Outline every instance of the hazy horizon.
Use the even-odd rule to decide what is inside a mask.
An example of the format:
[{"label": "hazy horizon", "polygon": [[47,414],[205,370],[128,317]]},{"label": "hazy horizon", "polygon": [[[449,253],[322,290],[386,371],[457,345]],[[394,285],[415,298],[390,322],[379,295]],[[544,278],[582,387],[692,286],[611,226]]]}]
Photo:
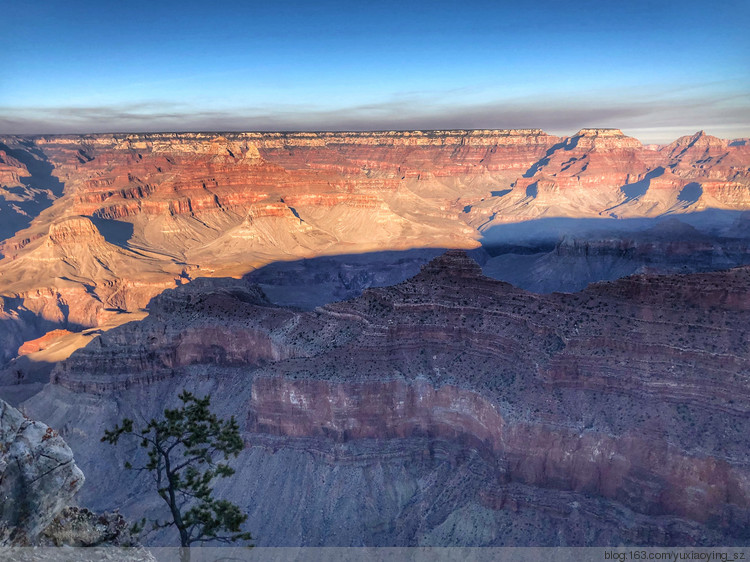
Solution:
[{"label": "hazy horizon", "polygon": [[655,145],[664,146],[684,136],[692,136],[701,133],[731,141],[749,138],[747,137],[723,137],[702,129],[692,131],[688,130],[662,142],[647,142],[638,136],[618,127],[582,127],[574,131],[554,130],[545,130],[538,127],[490,128],[462,128],[456,127],[439,129],[417,128],[370,129],[300,129],[252,130],[248,129],[224,130],[216,129],[186,130],[137,130],[127,131],[107,130],[92,132],[87,131],[18,133],[11,132],[5,133],[0,131],[0,135],[15,137],[77,136],[114,135],[203,134],[223,135],[248,133],[253,134],[286,134],[309,133],[337,133],[341,134],[352,133],[393,133],[456,131],[499,131],[510,130],[539,129],[548,134],[559,137],[572,137],[582,129],[619,129],[628,137],[636,138],[644,145]]},{"label": "hazy horizon", "polygon": [[700,2],[626,3],[579,2],[574,6],[542,1],[530,6],[499,2],[383,2],[359,5],[336,0],[223,6],[170,0],[139,10],[137,6],[79,0],[10,5],[4,10],[6,46],[4,72],[0,73],[0,134],[80,134],[104,132],[402,130],[539,128],[554,134],[574,132],[584,127],[616,127],[644,142],[662,144],[699,130],[726,139],[750,137],[750,45],[742,22],[750,22],[750,4],[733,0],[707,6]]}]

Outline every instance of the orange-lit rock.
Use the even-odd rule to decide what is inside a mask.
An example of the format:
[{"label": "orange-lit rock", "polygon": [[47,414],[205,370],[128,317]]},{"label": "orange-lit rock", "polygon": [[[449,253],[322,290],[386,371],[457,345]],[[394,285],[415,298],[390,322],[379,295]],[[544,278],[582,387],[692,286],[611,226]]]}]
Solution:
[{"label": "orange-lit rock", "polygon": [[[226,275],[239,276],[269,262],[326,255],[412,248],[476,247],[496,226],[544,217],[629,218],[699,211],[711,208],[734,210],[750,208],[750,153],[747,143],[725,141],[700,133],[660,148],[647,147],[616,129],[584,129],[565,139],[534,129],[433,131],[361,133],[191,133],[44,136],[28,139],[5,137],[0,174],[10,184],[28,183],[22,194],[6,194],[6,206],[13,210],[11,197],[35,202],[39,216],[18,214],[0,248],[0,290],[8,314],[30,294],[77,293],[64,306],[68,312],[53,313],[51,304],[30,307],[57,321],[74,316],[95,323],[99,313],[81,312],[142,304],[161,290],[199,276]],[[4,354],[15,353],[16,336],[10,336]],[[29,169],[20,160],[35,164]]]},{"label": "orange-lit rock", "polygon": [[73,333],[69,331],[57,329],[58,330],[53,330],[47,333],[43,336],[34,340],[28,341],[21,346],[18,351],[19,356],[27,355],[33,353],[46,349],[50,344],[62,337]]}]

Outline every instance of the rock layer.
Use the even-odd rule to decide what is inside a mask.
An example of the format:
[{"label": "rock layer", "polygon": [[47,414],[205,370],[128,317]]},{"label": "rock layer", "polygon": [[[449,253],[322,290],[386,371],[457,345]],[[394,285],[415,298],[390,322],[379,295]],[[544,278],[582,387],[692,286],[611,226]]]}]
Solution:
[{"label": "rock layer", "polygon": [[431,438],[458,442],[491,457],[496,467],[496,478],[503,483],[517,482],[541,488],[554,488],[616,500],[634,511],[653,515],[669,514],[734,530],[750,526],[750,471],[733,467],[726,461],[703,455],[688,455],[667,443],[628,434],[616,437],[591,430],[582,432],[535,424],[507,424],[496,406],[476,393],[446,385],[436,389],[425,380],[406,385],[403,381],[368,383],[330,383],[323,381],[298,381],[263,379],[254,383],[250,431],[294,437],[320,436],[339,442],[360,439],[397,439],[425,435]]}]

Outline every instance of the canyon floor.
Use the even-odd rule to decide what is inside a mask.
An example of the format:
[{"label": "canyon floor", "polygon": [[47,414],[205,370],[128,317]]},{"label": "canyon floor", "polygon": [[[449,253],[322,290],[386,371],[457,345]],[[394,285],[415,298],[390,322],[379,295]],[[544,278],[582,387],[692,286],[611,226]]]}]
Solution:
[{"label": "canyon floor", "polygon": [[[0,299],[0,397],[59,432],[87,479],[77,501],[98,511],[120,508],[127,517],[158,516],[162,508],[145,481],[121,469],[138,451],[99,443],[102,432],[126,416],[148,420],[176,401],[181,388],[210,395],[218,413],[237,416],[246,445],[233,478],[216,488],[249,512],[248,526],[260,546],[750,545],[750,143],[747,139],[721,140],[701,132],[663,146],[646,146],[614,129],[584,129],[569,138],[528,130],[353,133],[229,133],[0,137]],[[169,545],[168,534],[151,533],[146,541]]]}]

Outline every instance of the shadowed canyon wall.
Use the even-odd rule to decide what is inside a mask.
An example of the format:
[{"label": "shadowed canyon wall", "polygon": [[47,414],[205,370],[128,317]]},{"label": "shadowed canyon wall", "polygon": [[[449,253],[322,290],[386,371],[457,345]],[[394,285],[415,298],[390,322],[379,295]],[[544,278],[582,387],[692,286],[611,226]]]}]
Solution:
[{"label": "shadowed canyon wall", "polygon": [[[273,306],[258,287],[243,280],[202,279],[163,294],[152,302],[147,319],[108,331],[55,368],[50,386],[24,404],[34,415],[60,428],[90,480],[102,485],[82,495],[97,510],[116,499],[128,510],[154,510],[143,483],[127,481],[94,436],[123,415],[153,416],[183,387],[211,395],[221,414],[238,416],[247,446],[239,460],[237,480],[221,488],[251,512],[250,524],[267,533],[264,544],[657,544],[670,545],[747,544],[750,519],[750,462],[747,444],[750,403],[749,269],[689,275],[636,276],[595,285],[575,294],[535,295],[483,276],[479,265],[461,252],[451,251],[425,265],[418,275],[398,285],[366,290],[360,297],[308,311]],[[295,516],[285,519],[291,505],[301,505]]]}]

